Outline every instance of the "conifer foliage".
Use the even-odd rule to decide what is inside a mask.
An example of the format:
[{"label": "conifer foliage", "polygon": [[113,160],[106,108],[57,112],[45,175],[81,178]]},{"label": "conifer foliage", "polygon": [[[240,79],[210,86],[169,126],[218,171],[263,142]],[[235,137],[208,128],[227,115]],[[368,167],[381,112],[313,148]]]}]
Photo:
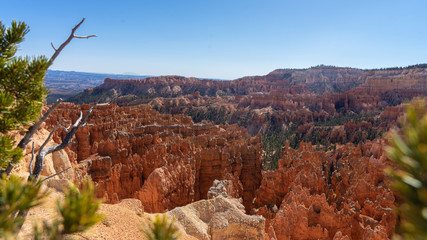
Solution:
[{"label": "conifer foliage", "polygon": [[151,224],[148,228],[143,231],[148,239],[149,240],[176,240],[179,238],[178,229],[174,224],[174,219],[170,220],[165,214],[160,214],[155,216],[152,220]]},{"label": "conifer foliage", "polygon": [[393,179],[392,184],[393,188],[398,192],[403,201],[397,210],[400,217],[400,221],[398,231],[404,239],[427,239],[427,112],[425,100],[418,99],[408,106],[406,113],[406,121],[400,134],[394,134],[392,141],[392,145],[388,148],[389,157],[399,165],[399,169],[386,169]]},{"label": "conifer foliage", "polygon": [[[23,179],[9,174],[15,164],[21,159],[23,150],[33,134],[48,116],[53,108],[48,109],[39,122],[38,118],[44,103],[47,91],[44,85],[44,77],[48,68],[59,53],[73,38],[86,38],[94,36],[78,37],[74,35],[75,30],[83,23],[84,19],[73,29],[70,36],[55,53],[50,60],[43,56],[32,58],[15,56],[19,45],[30,30],[25,23],[13,21],[8,29],[0,22],[0,239],[15,239],[21,228],[30,209],[41,204],[43,200],[49,193],[42,185],[41,181],[36,182],[38,175],[32,176],[30,163],[30,176],[26,183]],[[65,193],[65,199],[62,203],[58,203],[58,212],[61,217],[60,220],[56,220],[51,224],[44,222],[42,227],[38,226],[34,227],[34,239],[62,239],[65,234],[83,231],[101,220],[102,216],[96,213],[101,203],[100,200],[95,199],[95,189],[93,183],[89,181],[84,181],[80,192],[73,184]],[[26,127],[31,125],[24,138],[28,141],[15,147],[15,143],[11,135],[12,130],[24,131]],[[72,134],[66,135],[71,139],[78,128],[85,124],[90,112],[89,110],[83,120],[76,123],[73,127]],[[34,157],[34,145],[33,143],[32,157]],[[69,142],[65,142],[63,148],[67,146]],[[41,158],[41,169],[43,165],[43,158]],[[37,124],[32,125],[35,120]]]},{"label": "conifer foliage", "polygon": [[14,164],[22,157],[22,149],[13,146],[13,140],[7,135],[10,130],[19,130],[24,126],[26,126],[37,119],[40,113],[47,91],[44,85],[43,80],[47,70],[50,64],[44,56],[33,58],[15,56],[19,45],[24,39],[25,35],[30,31],[26,23],[13,21],[10,27],[6,28],[0,20],[0,169],[4,169],[9,164]]}]

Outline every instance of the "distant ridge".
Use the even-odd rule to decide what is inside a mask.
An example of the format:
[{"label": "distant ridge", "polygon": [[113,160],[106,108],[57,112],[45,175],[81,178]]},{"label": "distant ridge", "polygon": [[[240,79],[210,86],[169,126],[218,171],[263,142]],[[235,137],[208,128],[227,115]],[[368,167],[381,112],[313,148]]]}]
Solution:
[{"label": "distant ridge", "polygon": [[352,92],[352,94],[364,95],[366,94],[379,96],[384,99],[412,97],[416,95],[424,95],[427,90],[427,64],[420,64],[401,68],[377,69],[363,69],[320,65],[306,69],[277,69],[263,76],[248,76],[229,81],[223,81],[194,78],[188,78],[181,76],[162,76],[137,79],[133,76],[129,79],[106,78],[102,84],[94,88],[88,89],[68,100],[77,103],[89,103],[95,101],[106,101],[115,97],[121,97],[128,96],[122,101],[140,99],[136,102],[144,102],[157,97],[177,97],[198,92],[202,96],[225,96],[257,94],[261,93],[266,94],[279,91],[290,92],[304,92],[314,94],[328,94]]},{"label": "distant ridge", "polygon": [[148,75],[136,75],[114,74],[99,73],[81,72],[72,71],[52,70],[48,70],[47,74],[45,78],[45,84],[50,92],[47,97],[47,103],[49,104],[55,101],[59,98],[66,99],[79,93],[83,91],[84,89],[98,86],[98,85],[102,84],[105,78],[125,79],[134,78],[142,78],[151,77]]}]

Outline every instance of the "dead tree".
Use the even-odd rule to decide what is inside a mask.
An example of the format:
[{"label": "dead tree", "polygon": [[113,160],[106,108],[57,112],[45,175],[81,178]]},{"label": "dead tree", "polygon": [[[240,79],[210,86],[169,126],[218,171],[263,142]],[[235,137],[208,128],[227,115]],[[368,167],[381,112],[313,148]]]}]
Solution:
[{"label": "dead tree", "polygon": [[[36,159],[34,168],[32,171],[32,165],[34,158],[34,143],[33,141],[32,154],[29,169],[29,173],[28,181],[32,181],[36,183],[43,169],[44,163],[44,158],[49,154],[63,149],[72,143],[72,139],[79,128],[87,125],[87,120],[90,114],[96,106],[109,104],[94,104],[84,116],[80,112],[80,116],[72,126],[71,130],[68,131],[69,128],[64,128],[66,135],[64,139],[60,144],[45,148],[46,145],[51,138],[53,134],[65,121],[61,121],[50,133],[48,137],[39,149]],[[56,103],[51,106],[39,120],[39,121],[30,127],[23,138],[17,146],[25,151],[26,146],[31,140],[34,135],[42,124],[49,116],[53,110],[57,108],[62,101],[62,99],[58,99]],[[50,66],[63,49],[70,43],[73,38],[83,38],[87,39],[92,37],[96,37],[96,35],[80,36],[75,35],[75,32],[80,26],[84,22],[85,18],[83,18],[72,30],[66,41],[62,43],[57,50],[51,42],[52,47],[55,51],[49,60]],[[17,215],[25,218],[29,212],[26,211],[20,211]],[[14,167],[9,165],[6,170],[8,176]],[[53,177],[63,172],[63,171],[48,177],[49,178]],[[23,221],[19,227],[20,228],[22,227]]]},{"label": "dead tree", "polygon": [[83,39],[87,39],[93,37],[97,37],[96,35],[80,36],[75,35],[75,32],[85,20],[85,18],[84,18],[72,29],[71,33],[65,42],[61,44],[59,48],[57,50],[51,42],[51,44],[52,48],[56,51],[54,53],[49,60],[50,64],[54,63],[53,62],[63,49],[70,43],[73,38]]},{"label": "dead tree", "polygon": [[[62,101],[62,99],[58,99],[56,103],[51,106],[39,120],[38,122],[29,127],[29,128],[25,135],[19,143],[17,147],[22,148],[20,149],[25,150],[26,146],[31,140],[33,136],[38,130],[42,124],[49,116],[53,110],[57,108],[57,107]],[[85,20],[85,18],[83,18],[72,30],[69,36],[66,41],[62,43],[57,50],[51,42],[52,49],[56,50],[49,60],[51,66],[56,58],[66,46],[70,43],[73,38],[86,39],[93,37],[96,37],[96,35],[80,36],[75,35],[75,32]],[[0,170],[0,175],[5,172],[9,176],[13,168],[13,164],[9,164],[5,170]]]},{"label": "dead tree", "polygon": [[[32,181],[36,182],[41,174],[44,164],[44,160],[47,155],[54,152],[61,150],[65,148],[72,143],[72,139],[79,128],[87,125],[87,120],[90,114],[96,106],[101,106],[110,104],[108,103],[104,103],[102,104],[96,104],[91,107],[85,115],[84,118],[82,112],[80,112],[80,116],[75,122],[72,126],[71,130],[69,130],[70,126],[66,128],[62,125],[65,121],[63,120],[57,125],[53,129],[50,133],[48,137],[45,141],[40,148],[36,157],[35,165],[33,170],[31,170],[31,163],[30,166],[30,174],[27,181],[33,180]],[[66,134],[62,142],[59,144],[45,148],[46,145],[53,135],[53,134],[59,127],[63,127]],[[48,177],[49,178],[55,176],[60,173],[58,173]]]}]

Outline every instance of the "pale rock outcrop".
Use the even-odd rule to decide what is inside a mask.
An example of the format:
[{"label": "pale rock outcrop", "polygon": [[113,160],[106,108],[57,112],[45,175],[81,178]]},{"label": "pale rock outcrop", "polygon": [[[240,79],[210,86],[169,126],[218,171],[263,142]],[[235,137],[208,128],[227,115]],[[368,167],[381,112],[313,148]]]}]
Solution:
[{"label": "pale rock outcrop", "polygon": [[225,198],[233,197],[236,198],[236,192],[233,186],[233,182],[229,180],[224,180],[218,181],[220,180],[214,180],[213,185],[209,190],[207,194],[207,198],[210,199],[214,198],[218,196],[221,196]]},{"label": "pale rock outcrop", "polygon": [[265,219],[260,216],[252,216],[244,214],[244,206],[236,199],[225,198],[221,196],[220,196],[207,200],[202,200],[180,207],[173,209],[166,214],[174,218],[184,227],[186,234],[196,237],[198,239],[209,240],[232,239],[264,239],[264,235]]}]

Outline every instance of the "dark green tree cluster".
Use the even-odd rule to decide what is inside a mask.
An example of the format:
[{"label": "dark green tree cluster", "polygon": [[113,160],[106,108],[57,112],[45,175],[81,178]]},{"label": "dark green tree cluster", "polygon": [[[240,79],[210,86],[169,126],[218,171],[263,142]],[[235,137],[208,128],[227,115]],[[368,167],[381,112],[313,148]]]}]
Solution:
[{"label": "dark green tree cluster", "polygon": [[212,121],[216,124],[225,124],[229,122],[231,115],[224,106],[222,106],[218,108],[210,106],[206,107],[208,108],[195,108],[191,107],[186,110],[185,114],[191,117],[194,122],[200,122],[204,120]]}]

